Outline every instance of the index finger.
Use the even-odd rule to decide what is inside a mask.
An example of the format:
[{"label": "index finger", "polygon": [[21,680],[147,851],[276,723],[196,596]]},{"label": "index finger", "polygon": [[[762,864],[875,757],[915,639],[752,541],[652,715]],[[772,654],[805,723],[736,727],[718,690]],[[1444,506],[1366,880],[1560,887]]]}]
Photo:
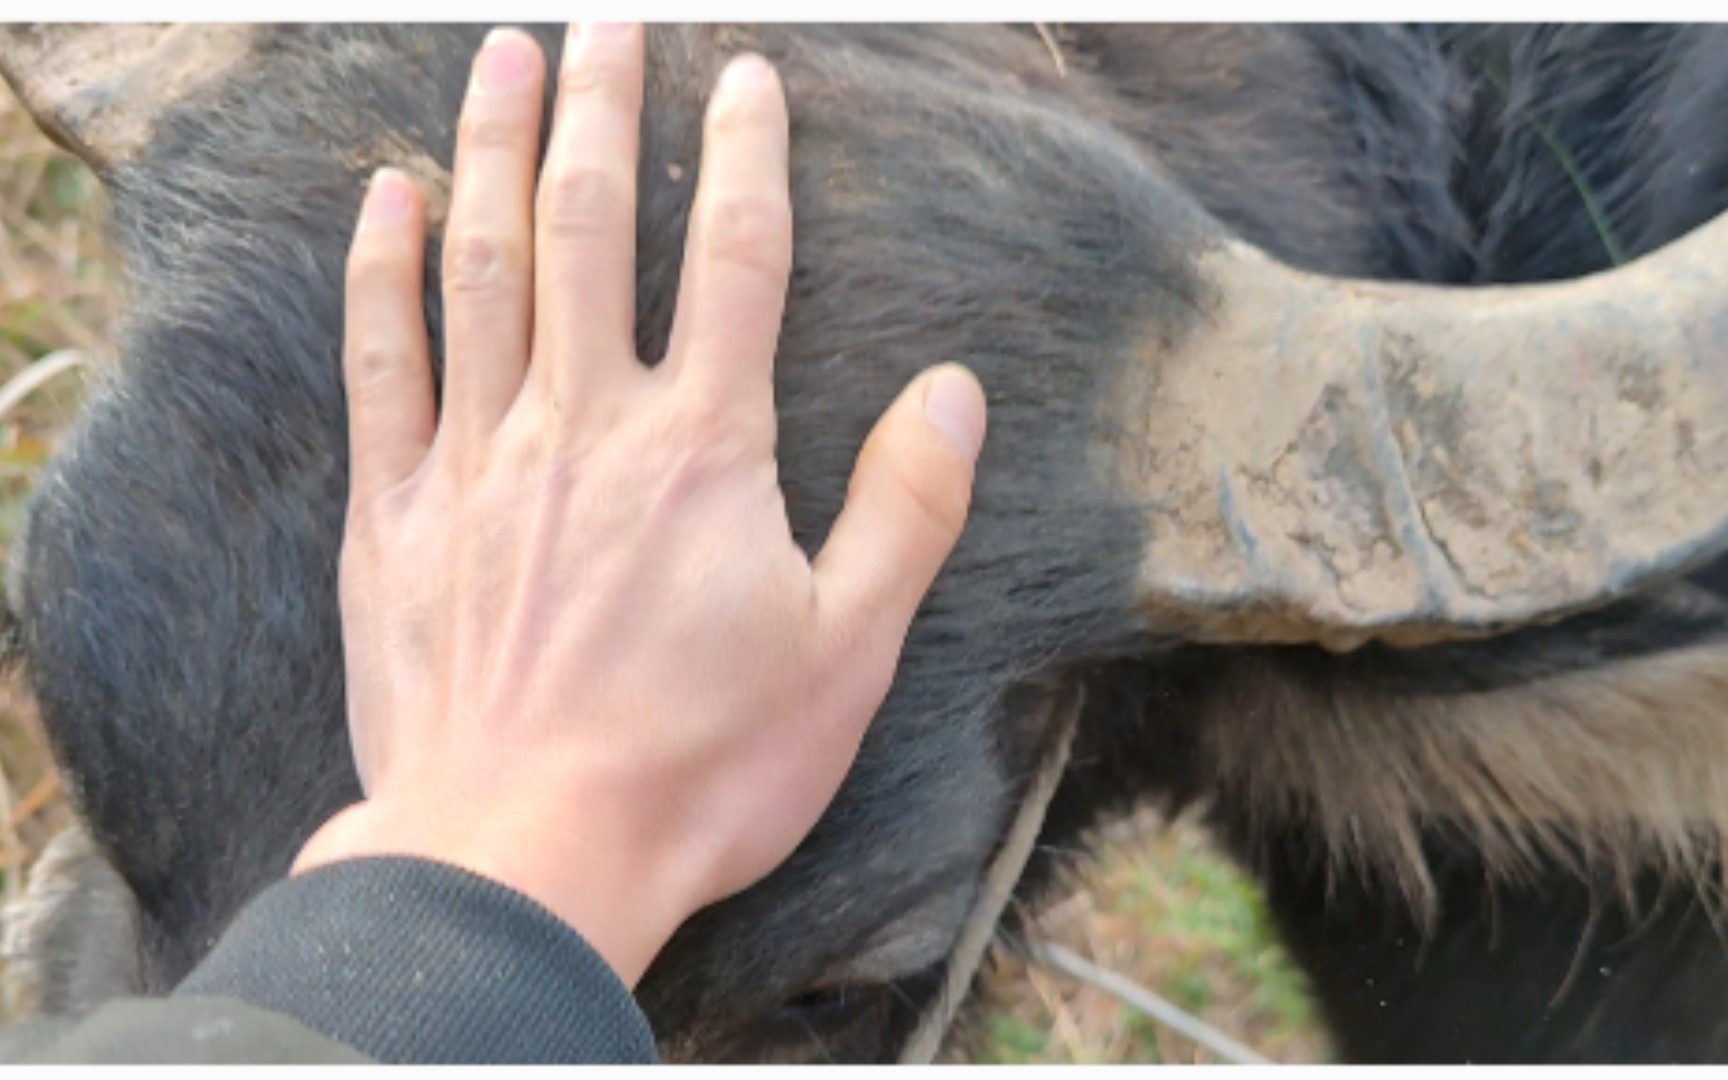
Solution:
[{"label": "index finger", "polygon": [[433,440],[436,422],[427,330],[422,305],[425,211],[423,200],[409,178],[393,170],[381,170],[374,178],[363,204],[348,260],[345,289],[343,371],[350,430],[351,498],[357,503],[401,481],[419,467]]}]

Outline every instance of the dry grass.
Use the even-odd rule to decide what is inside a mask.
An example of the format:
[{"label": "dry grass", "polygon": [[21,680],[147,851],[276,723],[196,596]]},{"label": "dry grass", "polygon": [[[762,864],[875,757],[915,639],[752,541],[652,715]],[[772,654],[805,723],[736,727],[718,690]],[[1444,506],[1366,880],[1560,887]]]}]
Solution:
[{"label": "dry grass", "polygon": [[[1039,935],[1134,981],[1270,1060],[1286,1063],[1325,1062],[1331,1054],[1300,975],[1272,933],[1258,888],[1210,849],[1202,830],[1188,823],[1168,824],[1149,813],[1105,830],[1099,853],[1071,894],[1045,912],[1037,923]],[[1156,1025],[1109,994],[1054,971],[1030,966],[999,949],[982,985],[989,1009],[963,1053],[971,1061],[1001,1063],[1211,1063],[1216,1059],[1189,1040]]]},{"label": "dry grass", "polygon": [[[34,362],[60,349],[77,348],[100,358],[109,340],[116,310],[115,279],[100,232],[100,191],[89,171],[41,137],[13,97],[0,84],[0,382],[8,380]],[[0,679],[0,898],[15,895],[29,866],[48,839],[69,820],[68,812],[27,698],[9,678]],[[17,531],[26,494],[80,400],[80,378],[76,374],[59,377],[29,395],[0,418],[0,559]]]},{"label": "dry grass", "polygon": [[[1048,913],[1042,924],[1049,937],[1159,993],[1269,1057],[1285,1062],[1323,1059],[1325,1050],[1296,975],[1269,933],[1256,891],[1205,849],[1195,830],[1116,830],[1083,889]],[[117,277],[100,237],[100,192],[91,174],[42,139],[14,99],[0,86],[0,384],[47,354],[72,346],[105,357],[118,306]],[[1101,992],[999,955],[985,985],[993,1006],[966,1056],[982,1061],[1091,1062],[1207,1060],[1204,1052],[1154,1027]],[[0,678],[0,898],[17,891],[30,862],[69,816],[27,699],[14,684]],[[0,557],[14,535],[28,490],[80,400],[78,376],[61,377],[0,418]]]}]

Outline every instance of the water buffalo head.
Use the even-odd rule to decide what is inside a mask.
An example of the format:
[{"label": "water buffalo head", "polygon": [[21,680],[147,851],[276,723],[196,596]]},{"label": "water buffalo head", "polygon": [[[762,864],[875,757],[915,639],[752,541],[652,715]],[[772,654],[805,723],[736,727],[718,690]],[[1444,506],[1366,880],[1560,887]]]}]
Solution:
[{"label": "water buffalo head", "polygon": [[[1156,742],[1157,695],[1121,678],[1180,646],[1260,642],[1416,646],[1494,635],[1596,607],[1697,565],[1728,547],[1728,223],[1717,222],[1627,267],[1567,284],[1470,290],[1390,284],[1317,273],[1250,243],[1212,211],[1220,200],[1342,215],[1320,188],[1253,159],[1302,108],[1300,85],[1270,86],[1239,132],[1239,194],[1185,189],[1167,165],[1177,152],[1133,136],[1109,80],[1055,62],[1039,36],[1003,28],[660,27],[650,33],[640,232],[640,352],[658,356],[668,327],[705,96],[724,57],[754,47],[783,70],[793,115],[796,266],[777,376],[782,474],[796,535],[813,547],[832,521],[866,427],[915,370],[958,358],[981,374],[993,419],[968,532],[913,628],[897,682],[841,794],[807,843],[770,878],[685,925],[640,987],[667,1057],[892,1057],[936,992],[969,910],[1080,689],[1087,690],[1068,778],[1052,800],[1045,838],[1070,836],[1107,807],[1086,772],[1099,757],[1169,751],[1146,771],[1179,786],[1180,748]],[[12,28],[0,40],[0,68],[46,127],[101,173],[134,293],[120,359],[36,496],[11,598],[33,687],[86,827],[135,895],[141,990],[171,987],[329,813],[358,795],[345,744],[334,571],[345,489],[339,286],[347,233],[369,170],[397,163],[437,191],[447,176],[455,115],[480,27]],[[1247,30],[1215,37],[1216,72],[1193,74],[1195,97],[1283,72],[1276,42]]]}]

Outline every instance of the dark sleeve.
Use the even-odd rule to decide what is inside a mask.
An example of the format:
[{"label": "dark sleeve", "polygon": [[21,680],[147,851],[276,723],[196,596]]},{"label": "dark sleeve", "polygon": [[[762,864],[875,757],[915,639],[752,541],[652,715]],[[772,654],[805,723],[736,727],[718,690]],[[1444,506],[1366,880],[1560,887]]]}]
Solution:
[{"label": "dark sleeve", "polygon": [[285,1016],[265,1012],[234,1000],[187,998],[165,999],[125,998],[106,1003],[81,1018],[39,1019],[17,1023],[0,1031],[0,1064],[365,1064],[370,1060],[351,1048],[318,1035]]},{"label": "dark sleeve", "polygon": [[380,1061],[410,1063],[653,1063],[657,1055],[649,1025],[621,980],[581,937],[539,904],[499,884],[451,866],[410,858],[374,858],[332,864],[271,887],[244,910],[207,959],[175,991],[177,997],[230,998],[282,1015]]}]

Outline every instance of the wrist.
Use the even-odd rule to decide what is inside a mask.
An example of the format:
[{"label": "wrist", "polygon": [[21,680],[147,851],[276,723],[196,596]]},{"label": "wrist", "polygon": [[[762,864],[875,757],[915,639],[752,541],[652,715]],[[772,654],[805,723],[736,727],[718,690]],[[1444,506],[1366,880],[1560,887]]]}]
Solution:
[{"label": "wrist", "polygon": [[342,861],[381,856],[416,857],[456,866],[498,883],[540,904],[581,936],[631,989],[681,922],[699,906],[667,860],[648,857],[653,847],[639,843],[626,829],[608,828],[604,819],[591,815],[578,823],[549,820],[544,810],[549,801],[524,800],[522,812],[491,806],[453,822],[448,812],[377,799],[353,805],[328,821],[303,847],[292,868],[293,875]]}]

